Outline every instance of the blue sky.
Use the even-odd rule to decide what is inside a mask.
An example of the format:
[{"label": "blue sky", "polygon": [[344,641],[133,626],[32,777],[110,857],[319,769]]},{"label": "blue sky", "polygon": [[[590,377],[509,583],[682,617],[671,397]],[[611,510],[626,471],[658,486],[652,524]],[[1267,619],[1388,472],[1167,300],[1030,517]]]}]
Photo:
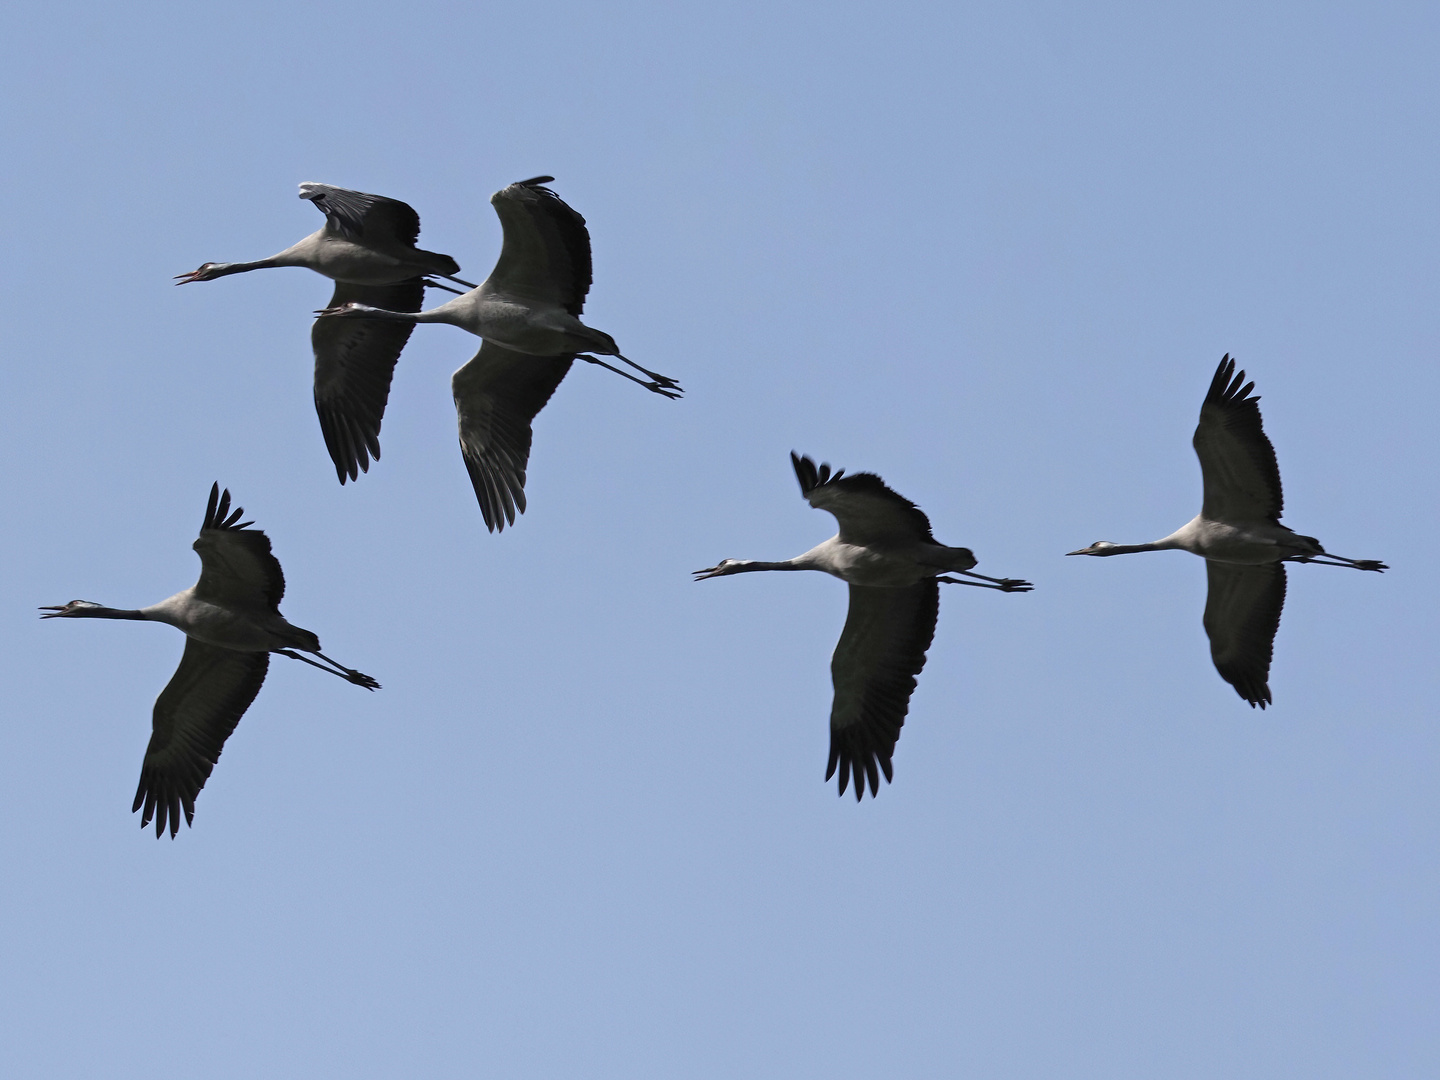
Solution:
[{"label": "blue sky", "polygon": [[[1431,1076],[1438,1068],[1436,572],[1424,539],[1436,531],[1438,17],[1432,7],[1293,4],[385,5],[14,5],[0,16],[4,214],[0,631],[0,778],[12,809],[0,836],[0,1039],[10,1077],[625,1077],[1349,1078]],[[401,197],[421,213],[423,246],[452,254],[477,281],[499,246],[490,192],[540,172],[590,221],[596,275],[585,318],[689,392],[672,404],[594,368],[574,371],[537,422],[525,518],[498,538],[485,532],[459,457],[448,377],[476,348],[459,329],[420,326],[400,362],[382,435],[384,458],[356,485],[337,486],[310,403],[309,319],[331,286],[306,270],[277,270],[173,289],[172,274],[275,252],[319,226],[295,185],[310,179]],[[818,574],[691,582],[687,572],[727,557],[788,558],[830,535],[834,523],[800,501],[788,450],[883,476],[990,573],[1034,580],[1023,597],[950,589],[886,789],[860,806],[825,784],[830,654],[845,616],[845,588]],[[285,613],[386,688],[374,696],[280,659],[198,801],[195,828],[159,843],[128,813],[155,698],[182,651],[172,629],[107,623],[38,623],[34,607],[79,598],[139,607],[192,584],[199,564],[188,549],[217,478],[270,534],[290,580]],[[1343,554],[1389,561],[1385,577],[1298,566],[1277,642],[1270,711],[1251,711],[1212,670],[1201,625],[1204,567],[1180,552],[1105,561],[1062,558],[1091,540],[1154,540],[1196,513],[1201,489],[1189,437],[1216,361],[1229,350],[1255,379],[1286,483],[1286,522]]]}]

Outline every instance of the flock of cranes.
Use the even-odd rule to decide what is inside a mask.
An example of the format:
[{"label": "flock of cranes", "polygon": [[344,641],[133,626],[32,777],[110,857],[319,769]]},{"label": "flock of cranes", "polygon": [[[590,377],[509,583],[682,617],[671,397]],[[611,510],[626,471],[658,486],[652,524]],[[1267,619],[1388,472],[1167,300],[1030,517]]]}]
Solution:
[{"label": "flock of cranes", "polygon": [[[340,483],[357,480],[380,455],[379,435],[395,366],[416,323],[449,323],[482,339],[478,353],[452,377],[462,455],[486,526],[500,532],[527,508],[524,490],[534,419],[578,359],[600,366],[672,400],[684,393],[677,382],[623,357],[613,338],[580,320],[592,279],[590,238],[583,218],[554,193],[545,175],[509,185],[491,197],[504,231],[495,268],[479,287],[462,280],[454,258],[418,248],[419,216],[404,202],[317,183],[300,184],[300,194],[325,214],[323,228],[276,255],[251,262],[207,263],[177,279],[181,285],[269,267],[306,267],[336,281],[333,297],[312,326],[316,414]],[[839,534],[799,556],[779,562],[727,559],[694,575],[699,580],[757,571],[818,570],[849,584],[849,613],[832,659],[833,699],[827,781],[837,774],[840,795],[852,784],[857,801],[893,778],[892,756],[937,624],[941,583],[1028,593],[1030,582],[978,574],[973,552],[937,542],[925,513],[870,472],[850,475],[792,452],[792,465],[806,502],[835,516]],[[253,529],[216,483],[194,548],[203,566],[196,585],[152,606],[128,611],[79,600],[46,609],[43,618],[102,618],[168,623],[187,635],[180,666],[158,698],[133,809],[161,835],[193,822],[194,804],[230,735],[264,683],[271,652],[296,659],[372,691],[376,680],[322,654],[316,634],[290,624],[278,611],[286,584],[265,532]],[[1281,526],[1282,492],[1274,450],[1264,431],[1253,387],[1228,355],[1222,359],[1203,403],[1193,442],[1204,476],[1202,510],[1191,522],[1161,540],[1130,546],[1101,541],[1068,554],[1100,557],[1177,548],[1205,558],[1209,585],[1204,622],[1216,671],[1254,708],[1273,702],[1267,678],[1286,588],[1286,561],[1382,572],[1384,563],[1331,555],[1315,539]],[[423,311],[426,287],[456,294],[448,303]]]}]

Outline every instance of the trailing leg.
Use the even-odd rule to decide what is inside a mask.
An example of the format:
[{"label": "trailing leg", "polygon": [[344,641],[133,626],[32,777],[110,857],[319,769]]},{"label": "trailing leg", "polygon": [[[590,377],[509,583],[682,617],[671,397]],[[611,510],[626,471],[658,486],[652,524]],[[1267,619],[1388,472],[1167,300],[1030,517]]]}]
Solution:
[{"label": "trailing leg", "polygon": [[1005,591],[1024,591],[1013,588],[1022,585],[1027,589],[1032,587],[1029,583],[1018,579],[994,578],[968,570],[953,571],[959,573],[1001,586],[1008,586]]},{"label": "trailing leg", "polygon": [[978,581],[967,581],[946,576],[938,576],[934,579],[938,582],[958,584],[997,590],[1005,592],[1027,592],[1033,590],[1033,584],[1017,579],[992,579],[994,584]]},{"label": "trailing leg", "polygon": [[618,353],[614,354],[616,358],[668,389],[681,390],[679,384],[671,379],[648,370]]},{"label": "trailing leg", "polygon": [[373,691],[380,688],[380,684],[370,676],[345,667],[317,652],[315,655],[334,667],[326,666],[294,651],[286,649],[272,650],[273,652],[299,661]]},{"label": "trailing leg", "polygon": [[579,358],[607,369],[654,392],[671,399],[678,399],[682,392],[672,382],[670,386],[675,386],[675,391],[668,389],[657,382],[648,382],[630,374],[590,354],[578,354]]},{"label": "trailing leg", "polygon": [[1292,556],[1293,561],[1323,565],[1347,567],[1365,571],[1382,572],[1390,568],[1379,560],[1357,560],[1331,554],[1327,552],[1320,556]]}]

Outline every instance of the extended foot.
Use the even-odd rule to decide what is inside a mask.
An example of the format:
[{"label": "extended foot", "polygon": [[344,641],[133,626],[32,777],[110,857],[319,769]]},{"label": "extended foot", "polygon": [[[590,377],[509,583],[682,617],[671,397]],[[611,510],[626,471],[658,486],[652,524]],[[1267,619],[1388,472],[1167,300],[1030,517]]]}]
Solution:
[{"label": "extended foot", "polygon": [[665,389],[678,391],[683,393],[683,390],[675,380],[644,369],[639,369],[644,374],[651,378],[657,387],[662,387]]},{"label": "extended foot", "polygon": [[645,368],[621,354],[615,353],[616,358],[635,370],[648,377],[654,384],[653,388],[659,392],[660,388],[684,392],[679,384],[674,380]]},{"label": "extended foot", "polygon": [[352,669],[343,669],[345,678],[350,682],[372,691],[380,689],[381,685],[372,677]]}]

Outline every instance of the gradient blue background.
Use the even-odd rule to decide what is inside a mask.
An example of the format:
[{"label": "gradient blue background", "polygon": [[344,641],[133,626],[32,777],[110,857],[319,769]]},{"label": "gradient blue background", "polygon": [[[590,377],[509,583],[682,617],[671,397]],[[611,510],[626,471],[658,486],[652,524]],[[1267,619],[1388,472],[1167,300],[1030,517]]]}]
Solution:
[{"label": "gradient blue background", "polygon": [[[0,1053],[10,1078],[610,1077],[1361,1078],[1440,1076],[1435,571],[1440,14],[1428,4],[564,4],[19,4],[0,16],[4,286],[0,293],[0,685],[0,791]],[[295,184],[312,179],[396,196],[419,209],[423,242],[483,278],[498,251],[491,191],[540,172],[590,221],[596,261],[587,319],[690,392],[672,404],[592,367],[575,371],[537,422],[526,517],[500,537],[486,534],[459,458],[448,378],[477,344],[455,328],[420,327],[398,367],[379,462],[357,485],[337,486],[311,407],[308,326],[331,284],[303,270],[276,270],[175,290],[170,277],[204,262],[267,256],[320,225]],[[950,590],[886,789],[860,806],[824,784],[831,651],[844,618],[845,588],[817,574],[691,583],[687,572],[729,557],[788,558],[830,535],[834,523],[799,500],[787,451],[881,474],[930,513],[940,539],[975,548],[983,571],[1035,580],[1026,597]],[[374,696],[280,659],[199,800],[195,828],[159,842],[128,813],[154,702],[182,643],[167,627],[37,622],[34,607],[82,597],[120,606],[149,604],[194,582],[192,542],[212,479],[228,485],[273,540],[291,583],[285,613],[386,686]],[[1132,543],[1170,533],[1200,505],[1190,432],[1216,362],[1230,350],[1256,379],[1286,482],[1288,523],[1344,554],[1390,561],[1385,577],[1299,566],[1277,642],[1271,711],[1251,711],[1212,670],[1201,625],[1204,568],[1180,552],[1102,562],[1061,556],[1098,538]]]}]

